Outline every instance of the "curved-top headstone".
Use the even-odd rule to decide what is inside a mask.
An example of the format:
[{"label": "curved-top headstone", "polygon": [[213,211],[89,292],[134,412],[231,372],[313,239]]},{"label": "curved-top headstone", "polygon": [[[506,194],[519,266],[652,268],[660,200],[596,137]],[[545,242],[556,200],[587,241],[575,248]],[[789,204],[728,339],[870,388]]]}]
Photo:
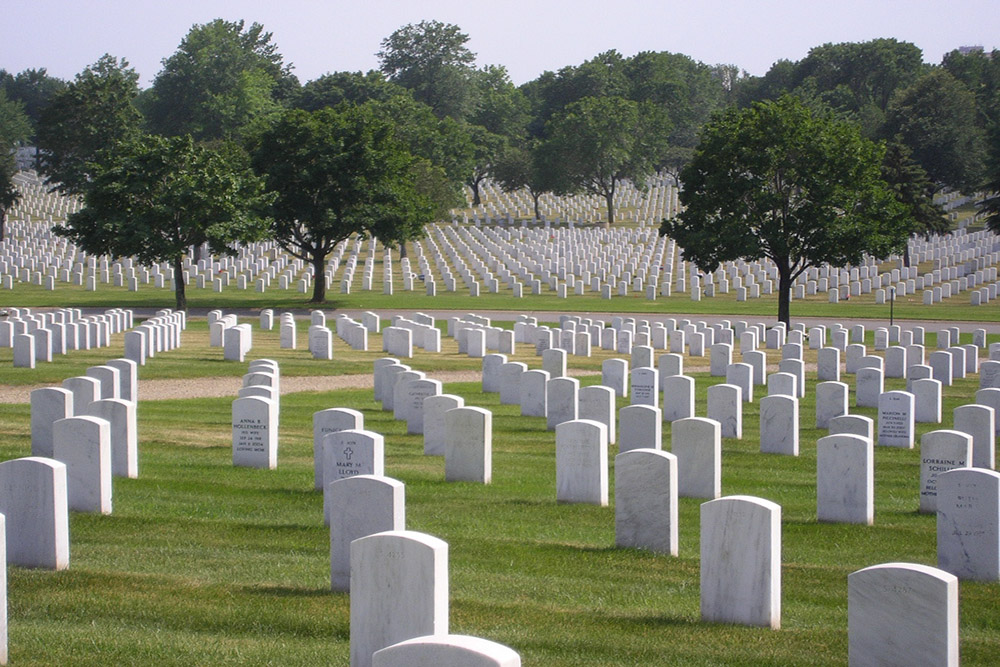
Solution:
[{"label": "curved-top headstone", "polygon": [[395,644],[375,652],[372,659],[372,667],[413,667],[419,665],[442,667],[520,667],[521,661],[518,653],[506,646],[492,641],[472,636],[448,634],[419,637]]},{"label": "curved-top headstone", "polygon": [[69,567],[69,542],[67,476],[66,464],[53,459],[40,457],[27,457],[0,462],[0,511],[6,518],[7,563],[24,567],[60,570]]}]

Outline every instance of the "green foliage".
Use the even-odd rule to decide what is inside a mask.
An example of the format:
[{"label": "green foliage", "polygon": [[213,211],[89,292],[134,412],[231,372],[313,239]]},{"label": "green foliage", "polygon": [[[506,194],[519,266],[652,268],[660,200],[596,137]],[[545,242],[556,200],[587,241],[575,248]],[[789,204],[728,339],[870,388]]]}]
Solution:
[{"label": "green foliage", "polygon": [[116,256],[134,256],[142,263],[172,261],[175,275],[176,308],[187,309],[181,262],[190,247],[207,243],[214,253],[228,253],[234,243],[260,240],[268,226],[256,212],[268,201],[262,194],[262,182],[250,171],[246,156],[236,146],[226,145],[215,148],[196,143],[189,137],[167,138],[148,135],[119,143],[100,156],[100,166],[84,192],[85,207],[68,218],[66,224],[53,228],[57,234],[68,238],[88,253]]},{"label": "green foliage", "polygon": [[121,59],[105,54],[95,64],[88,67],[63,90],[57,93],[43,111],[36,132],[39,151],[39,170],[46,178],[48,184],[66,194],[79,194],[83,192],[97,167],[94,162],[100,152],[109,149],[118,142],[135,137],[139,131],[141,116],[134,104],[138,91],[138,76],[125,59]]},{"label": "green foliage", "polygon": [[469,38],[458,26],[437,21],[423,21],[417,24],[408,24],[395,31],[381,43],[381,50],[376,54],[380,61],[380,70],[389,80],[410,90],[415,99],[428,105],[439,118],[449,117],[460,120],[468,118],[477,104],[473,67],[475,56],[465,45]]},{"label": "green foliage", "polygon": [[936,188],[920,165],[913,161],[909,150],[905,144],[895,141],[887,144],[882,166],[882,177],[893,191],[897,199],[905,208],[911,223],[911,235],[921,235],[926,238],[934,234],[944,234],[951,230],[950,224],[942,208],[933,202],[933,195]]},{"label": "green foliage", "polygon": [[14,155],[17,146],[26,140],[31,134],[30,122],[23,110],[23,103],[7,99],[4,89],[0,86],[0,242],[5,239],[5,224],[7,211],[19,201],[20,193],[13,181],[17,171]]},{"label": "green foliage", "polygon": [[982,127],[988,127],[990,124],[1000,122],[1000,50],[995,49],[988,53],[978,49],[964,54],[956,50],[945,55],[942,64],[943,68],[967,87],[976,96],[977,122]]},{"label": "green foliage", "polygon": [[566,189],[574,190],[578,189],[604,198],[607,204],[608,224],[614,223],[613,197],[618,184],[627,179],[641,188],[665,155],[670,124],[662,109],[650,102],[638,103],[618,97],[588,97],[570,105],[550,122],[546,150],[552,151],[552,159],[563,169]]},{"label": "green foliage", "polygon": [[147,122],[152,131],[169,136],[191,135],[197,140],[239,139],[244,134],[248,125],[260,118],[276,112],[281,108],[281,99],[290,95],[297,85],[268,33],[256,22],[246,29],[243,21],[231,22],[217,19],[209,23],[193,26],[173,55],[163,61],[163,68],[154,81],[147,109]]},{"label": "green foliage", "polygon": [[303,85],[297,93],[293,102],[293,107],[309,111],[313,111],[326,107],[336,107],[342,104],[358,105],[370,101],[384,102],[394,97],[408,95],[406,89],[394,83],[387,81],[381,73],[373,70],[363,74],[359,72],[338,72],[324,75]]},{"label": "green foliage", "polygon": [[67,84],[62,80],[48,75],[45,68],[38,69],[28,69],[13,75],[0,68],[0,90],[4,91],[9,100],[20,102],[31,124],[31,133],[32,137],[40,119],[42,111],[55,94],[65,89]]},{"label": "green foliage", "polygon": [[982,188],[988,195],[982,205],[982,210],[988,214],[987,227],[996,234],[1000,235],[1000,120],[990,128],[988,135],[989,144],[988,148],[986,180]]},{"label": "green foliage", "polygon": [[751,260],[767,257],[774,261],[779,271],[778,318],[789,322],[788,300],[792,281],[809,267],[827,262],[835,266],[859,262],[865,253],[880,257],[902,248],[909,231],[904,210],[880,176],[882,150],[861,136],[855,126],[831,118],[814,115],[797,99],[787,95],[774,102],[758,103],[745,110],[730,110],[705,126],[695,157],[680,175],[685,187],[679,194],[685,209],[678,219],[662,221],[661,233],[673,237],[684,250],[684,257],[704,271],[714,271],[722,262],[741,258]]},{"label": "green foliage", "polygon": [[522,145],[508,145],[500,155],[494,167],[493,175],[505,191],[509,192],[526,189],[533,199],[535,218],[540,220],[539,199],[543,194],[565,189],[560,180],[564,174],[556,163],[557,159],[542,141],[530,139]]},{"label": "green foliage", "polygon": [[914,158],[923,168],[934,182],[959,189],[974,189],[983,178],[984,140],[983,132],[976,124],[976,98],[965,86],[946,71],[939,69],[924,75],[912,85],[897,92],[890,104],[883,134],[888,137],[898,136],[911,150]]},{"label": "green foliage", "polygon": [[428,195],[417,191],[418,167],[414,167],[414,158],[394,135],[392,125],[376,114],[370,104],[339,110],[323,109],[311,113],[299,110],[288,110],[252,141],[250,150],[254,167],[265,180],[267,189],[276,196],[268,210],[273,220],[273,237],[286,251],[312,264],[314,271],[313,302],[324,302],[326,290],[324,275],[326,257],[339,242],[354,234],[380,234],[394,242],[412,237],[433,214],[435,207]]}]

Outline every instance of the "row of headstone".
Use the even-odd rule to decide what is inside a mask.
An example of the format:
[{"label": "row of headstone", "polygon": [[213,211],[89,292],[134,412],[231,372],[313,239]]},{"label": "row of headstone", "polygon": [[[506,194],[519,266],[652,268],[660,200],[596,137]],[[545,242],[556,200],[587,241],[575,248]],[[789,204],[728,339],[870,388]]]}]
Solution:
[{"label": "row of headstone", "polygon": [[111,309],[100,315],[83,316],[79,309],[67,308],[35,314],[28,308],[8,308],[6,319],[0,321],[0,347],[13,347],[13,367],[35,368],[36,362],[51,362],[56,355],[63,355],[75,350],[92,349],[110,346],[111,336],[122,332],[132,326],[132,312],[121,309]]},{"label": "row of headstone", "polygon": [[280,371],[276,361],[268,359],[259,359],[249,362],[248,373],[243,376],[241,388],[231,407],[232,459],[234,466],[274,470],[277,466],[280,417]]},{"label": "row of headstone", "polygon": [[154,357],[157,353],[169,351],[175,349],[181,345],[181,333],[186,327],[186,315],[183,311],[175,312],[169,309],[164,309],[157,312],[155,316],[146,320],[138,326],[124,333],[124,357],[141,366],[145,364],[147,359]]}]

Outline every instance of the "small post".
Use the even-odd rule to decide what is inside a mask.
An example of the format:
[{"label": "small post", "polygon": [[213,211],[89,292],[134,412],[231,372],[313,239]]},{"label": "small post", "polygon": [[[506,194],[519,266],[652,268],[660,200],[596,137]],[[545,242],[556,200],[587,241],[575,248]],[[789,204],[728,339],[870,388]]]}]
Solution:
[{"label": "small post", "polygon": [[896,289],[895,286],[890,286],[889,290],[890,298],[890,327],[894,326],[893,325],[894,313],[894,307],[895,293]]}]

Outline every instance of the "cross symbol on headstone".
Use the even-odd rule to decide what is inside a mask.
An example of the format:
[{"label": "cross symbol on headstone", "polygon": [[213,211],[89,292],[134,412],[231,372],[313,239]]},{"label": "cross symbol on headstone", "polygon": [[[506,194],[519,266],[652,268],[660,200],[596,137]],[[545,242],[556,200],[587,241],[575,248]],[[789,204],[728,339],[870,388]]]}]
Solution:
[{"label": "cross symbol on headstone", "polygon": [[349,461],[350,461],[353,454],[353,450],[349,447],[346,447],[344,451],[345,458]]}]

